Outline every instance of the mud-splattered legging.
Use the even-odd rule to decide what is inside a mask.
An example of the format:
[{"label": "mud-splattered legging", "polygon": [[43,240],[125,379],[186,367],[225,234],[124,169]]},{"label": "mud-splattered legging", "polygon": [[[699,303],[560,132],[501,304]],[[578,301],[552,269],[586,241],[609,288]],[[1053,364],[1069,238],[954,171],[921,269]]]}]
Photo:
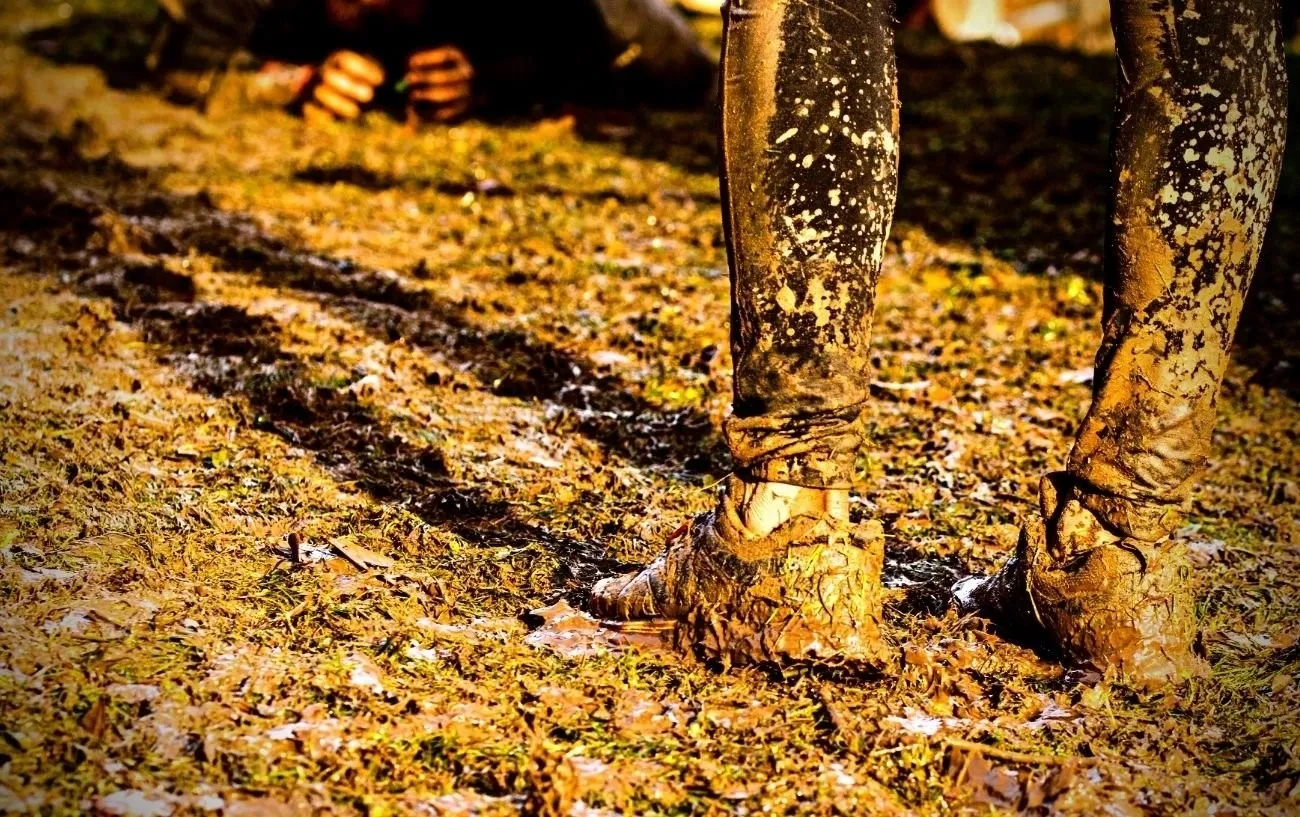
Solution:
[{"label": "mud-splattered legging", "polygon": [[[1271,209],[1285,138],[1286,80],[1276,0],[1112,0],[1120,67],[1107,250],[1103,343],[1097,359],[1094,399],[1071,453],[1067,470],[1089,506],[1119,532],[1150,540],[1168,531],[1171,514],[1207,458],[1220,381]],[[897,190],[898,114],[891,0],[731,0],[724,39],[722,117],[725,219],[732,269],[735,400],[726,435],[739,470],[753,478],[817,487],[848,487],[861,440],[861,416],[868,402],[869,341],[878,275]]]}]

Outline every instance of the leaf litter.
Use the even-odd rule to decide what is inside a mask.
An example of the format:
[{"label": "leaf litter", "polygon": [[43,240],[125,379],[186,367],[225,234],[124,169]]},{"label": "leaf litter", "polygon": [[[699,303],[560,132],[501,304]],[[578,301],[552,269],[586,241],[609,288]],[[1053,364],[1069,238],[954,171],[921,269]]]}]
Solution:
[{"label": "leaf litter", "polygon": [[[106,85],[99,70],[53,56],[125,46],[120,20],[145,11],[135,0],[71,4],[77,26],[61,24],[57,7],[22,0],[0,10],[9,37],[0,49],[0,321],[0,594],[0,810],[49,814],[675,814],[1286,813],[1300,807],[1297,558],[1297,325],[1286,259],[1299,251],[1300,167],[1291,154],[1270,242],[1224,393],[1214,459],[1182,535],[1192,543],[1212,676],[1180,691],[1145,698],[1107,678],[1064,673],[1049,656],[945,610],[942,588],[1003,558],[1042,471],[1057,467],[1087,400],[1097,320],[1111,63],[1040,50],[1009,51],[904,38],[903,191],[880,292],[870,443],[859,460],[854,513],[885,525],[893,667],[879,680],[707,667],[664,647],[664,632],[590,620],[580,603],[594,579],[643,564],[696,511],[728,467],[718,428],[728,406],[727,299],[714,154],[707,115],[640,114],[635,128],[587,128],[580,116],[410,132],[381,118],[321,131],[225,97],[209,119]],[[16,32],[59,27],[40,57],[23,49]]]}]

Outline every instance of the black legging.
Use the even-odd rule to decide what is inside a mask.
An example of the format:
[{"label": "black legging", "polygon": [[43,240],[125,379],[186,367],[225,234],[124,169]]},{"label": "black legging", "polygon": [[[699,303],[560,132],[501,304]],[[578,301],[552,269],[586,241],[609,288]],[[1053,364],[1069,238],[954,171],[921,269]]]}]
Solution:
[{"label": "black legging", "polygon": [[[1094,400],[1070,457],[1068,471],[1089,506],[1119,532],[1154,539],[1171,525],[1170,506],[1181,500],[1207,457],[1218,391],[1244,296],[1255,267],[1276,188],[1285,138],[1286,78],[1276,0],[1112,0],[1120,67],[1107,256],[1104,340],[1098,356]],[[738,468],[750,477],[815,487],[848,487],[861,437],[860,418],[868,402],[869,339],[877,281],[897,190],[898,124],[891,1],[881,0],[731,0],[724,41],[722,138],[727,235],[732,269],[735,404],[726,434]]]}]

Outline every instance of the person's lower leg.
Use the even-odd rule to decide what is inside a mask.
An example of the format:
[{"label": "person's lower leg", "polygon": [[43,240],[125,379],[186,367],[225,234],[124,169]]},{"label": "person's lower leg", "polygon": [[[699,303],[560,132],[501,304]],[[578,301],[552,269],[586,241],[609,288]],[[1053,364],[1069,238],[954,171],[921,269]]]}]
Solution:
[{"label": "person's lower leg", "polygon": [[1113,196],[1108,237],[1104,337],[1097,361],[1094,400],[1068,459],[1069,491],[1115,534],[1150,541],[1169,534],[1177,524],[1178,510],[1208,457],[1219,389],[1245,295],[1258,260],[1277,184],[1285,138],[1286,76],[1275,0],[1245,0],[1235,3],[1193,3],[1180,0],[1116,0],[1113,4],[1120,63],[1116,132],[1113,147]]},{"label": "person's lower leg", "polygon": [[735,402],[726,433],[745,491],[740,514],[751,531],[765,534],[798,515],[828,515],[847,518],[848,491],[860,438],[858,417],[868,396],[868,348],[877,279],[896,194],[897,162],[897,105],[890,1],[866,0],[847,12],[841,4],[814,0],[775,2],[732,0],[723,57],[722,125],[723,181],[732,276],[732,345],[735,364]]},{"label": "person's lower leg", "polygon": [[1195,670],[1191,649],[1195,626],[1184,548],[1169,535],[1178,527],[1181,506],[1208,457],[1220,385],[1245,294],[1257,262],[1278,178],[1285,137],[1286,81],[1274,0],[1195,4],[1181,0],[1113,0],[1120,70],[1113,154],[1113,195],[1107,243],[1107,288],[1093,402],[1076,438],[1065,472],[1043,479],[1040,514],[1027,518],[1016,557],[992,578],[962,582],[955,589],[959,607],[982,610],[1008,624],[1039,624],[1071,660],[1099,668],[1116,668],[1140,683],[1160,683]]},{"label": "person's lower leg", "polygon": [[732,278],[732,347],[735,366],[735,409],[724,430],[737,467],[715,509],[699,518],[641,573],[602,582],[593,591],[593,607],[604,616],[678,618],[691,644],[724,660],[838,660],[876,664],[884,655],[880,634],[882,539],[878,525],[848,525],[848,492],[861,439],[859,416],[869,395],[868,347],[876,283],[895,197],[897,170],[897,118],[890,1],[859,0],[851,10],[835,0],[731,0],[724,39],[722,97],[723,200]]}]

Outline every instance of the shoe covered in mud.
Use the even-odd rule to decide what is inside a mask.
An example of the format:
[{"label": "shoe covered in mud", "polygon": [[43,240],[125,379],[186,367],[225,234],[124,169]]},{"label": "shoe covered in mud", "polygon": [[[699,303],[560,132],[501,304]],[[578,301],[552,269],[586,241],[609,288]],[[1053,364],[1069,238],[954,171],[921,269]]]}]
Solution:
[{"label": "shoe covered in mud", "polygon": [[1191,651],[1196,632],[1194,606],[1187,575],[1188,561],[1184,544],[1166,536],[1153,541],[1141,541],[1112,532],[1074,496],[1064,473],[1044,478],[1041,491],[1042,511],[1023,524],[1016,554],[993,576],[964,578],[952,588],[959,612],[980,614],[1015,632],[1044,636],[1060,648],[1069,663],[1103,672],[1113,669],[1132,684],[1150,688],[1185,679],[1204,670]]},{"label": "shoe covered in mud", "polygon": [[756,535],[746,527],[736,507],[742,484],[733,476],[715,509],[696,518],[684,533],[670,542],[665,552],[640,572],[600,581],[592,591],[592,609],[597,616],[622,619],[669,619],[677,621],[676,639],[679,647],[696,649],[707,659],[729,664],[760,664],[841,666],[862,671],[880,669],[887,653],[880,631],[883,536],[878,522],[856,526],[826,517],[797,516],[766,535]]}]

